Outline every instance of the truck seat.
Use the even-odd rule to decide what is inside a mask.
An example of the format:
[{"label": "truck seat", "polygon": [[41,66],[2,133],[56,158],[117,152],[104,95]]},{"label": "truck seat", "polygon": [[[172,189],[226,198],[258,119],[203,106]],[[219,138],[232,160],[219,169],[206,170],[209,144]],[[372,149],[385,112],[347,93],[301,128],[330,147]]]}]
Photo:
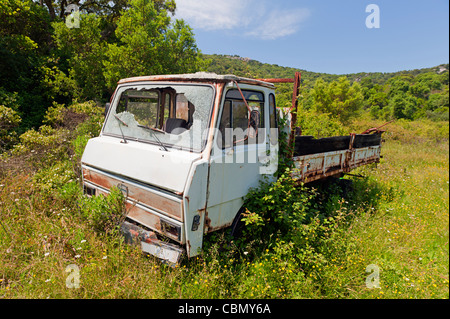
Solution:
[{"label": "truck seat", "polygon": [[187,129],[187,124],[186,120],[178,118],[168,118],[166,121],[164,129],[165,132],[175,134],[179,134],[183,132]]}]

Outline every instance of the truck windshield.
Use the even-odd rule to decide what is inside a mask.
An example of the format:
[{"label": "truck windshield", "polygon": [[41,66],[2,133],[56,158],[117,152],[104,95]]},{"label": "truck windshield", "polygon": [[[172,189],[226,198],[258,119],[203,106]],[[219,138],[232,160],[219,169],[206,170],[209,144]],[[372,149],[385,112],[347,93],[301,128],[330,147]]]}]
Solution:
[{"label": "truck windshield", "polygon": [[119,88],[117,94],[107,118],[103,130],[103,134],[124,137],[128,140],[142,141],[152,143],[169,147],[199,152],[203,149],[206,139],[214,95],[213,87],[206,85],[167,85],[155,84],[149,85],[130,86]]}]

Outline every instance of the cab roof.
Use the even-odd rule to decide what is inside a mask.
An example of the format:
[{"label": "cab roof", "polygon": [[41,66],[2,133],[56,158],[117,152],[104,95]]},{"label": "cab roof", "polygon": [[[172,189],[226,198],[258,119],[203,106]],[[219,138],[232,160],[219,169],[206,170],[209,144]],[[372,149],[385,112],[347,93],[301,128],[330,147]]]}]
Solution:
[{"label": "cab roof", "polygon": [[208,83],[221,82],[231,82],[235,81],[239,83],[249,84],[254,85],[272,88],[274,88],[273,84],[265,81],[236,76],[231,74],[225,75],[219,75],[215,73],[203,72],[196,72],[198,73],[184,74],[162,75],[143,76],[127,78],[119,80],[118,83],[119,84],[138,82],[166,81],[183,82],[204,82]]}]

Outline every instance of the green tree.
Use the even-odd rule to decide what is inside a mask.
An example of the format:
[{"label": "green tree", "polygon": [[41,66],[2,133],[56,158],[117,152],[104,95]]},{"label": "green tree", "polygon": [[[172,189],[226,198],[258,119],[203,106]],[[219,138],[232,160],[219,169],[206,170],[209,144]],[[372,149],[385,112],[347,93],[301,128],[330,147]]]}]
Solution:
[{"label": "green tree", "polygon": [[323,113],[329,113],[332,117],[336,118],[346,125],[349,122],[351,118],[357,116],[363,104],[363,96],[360,85],[356,82],[350,85],[350,81],[345,77],[341,77],[336,81],[329,83],[327,83],[323,80],[321,78],[316,81],[311,93],[314,100],[314,106],[316,111]]},{"label": "green tree", "polygon": [[0,82],[4,91],[14,94],[17,106],[16,110],[22,118],[22,126],[26,128],[38,125],[45,112],[45,106],[48,102],[42,94],[42,88],[41,84],[43,77],[42,68],[47,61],[46,56],[49,52],[51,47],[51,34],[50,19],[47,11],[43,8],[30,0],[0,0]]},{"label": "green tree", "polygon": [[98,15],[105,16],[110,16],[114,18],[120,15],[120,11],[127,8],[127,4],[128,0],[34,0],[35,2],[40,4],[47,9],[53,21],[64,18],[67,9],[69,5],[73,4],[77,6],[79,10],[88,13],[94,13]]},{"label": "green tree", "polygon": [[168,13],[175,5],[173,1],[129,0],[131,8],[123,12],[117,23],[116,36],[120,42],[108,44],[106,54],[107,58],[104,62],[104,74],[108,88],[112,91],[119,79],[132,76],[173,73],[186,73],[200,70],[204,67],[204,63],[196,46],[192,29],[181,20],[172,21]]},{"label": "green tree", "polygon": [[388,107],[391,111],[391,117],[398,119],[402,118],[411,120],[414,118],[414,114],[418,109],[418,104],[417,99],[413,96],[409,94],[405,93],[399,93],[390,99]]},{"label": "green tree", "polygon": [[413,95],[418,98],[426,98],[430,92],[431,91],[429,86],[423,82],[419,82],[412,85],[409,88],[409,92]]},{"label": "green tree", "polygon": [[369,96],[366,102],[370,111],[371,116],[375,118],[379,118],[381,116],[380,111],[384,109],[388,104],[389,100],[388,99],[387,94],[382,91],[380,92],[372,92]]},{"label": "green tree", "polygon": [[[59,64],[63,66],[66,64],[68,68],[65,70],[68,80],[56,70],[53,74],[53,78],[60,84],[66,80],[76,87],[67,86],[72,90],[73,97],[83,100],[97,100],[101,99],[105,88],[105,79],[103,75],[103,62],[105,58],[106,44],[101,35],[101,27],[102,21],[100,17],[95,14],[80,14],[80,28],[68,28],[64,22],[53,22],[54,32],[54,39],[58,49],[58,54],[64,62]],[[62,77],[58,80],[58,74]]]},{"label": "green tree", "polygon": [[427,105],[426,109],[432,111],[444,107],[449,107],[449,91],[448,86],[445,91],[444,89],[441,93],[437,93],[430,95],[428,102],[427,100]]},{"label": "green tree", "polygon": [[396,95],[400,93],[406,93],[409,89],[411,81],[413,77],[404,75],[402,76],[398,76],[391,78],[388,82],[389,87],[388,96],[391,97]]}]

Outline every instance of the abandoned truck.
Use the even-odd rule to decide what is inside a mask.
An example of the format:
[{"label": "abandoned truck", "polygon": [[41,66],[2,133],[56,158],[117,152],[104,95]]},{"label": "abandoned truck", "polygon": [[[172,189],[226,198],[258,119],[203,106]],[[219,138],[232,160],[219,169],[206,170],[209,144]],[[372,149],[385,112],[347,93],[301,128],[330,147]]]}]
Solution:
[{"label": "abandoned truck", "polygon": [[189,258],[200,253],[204,234],[231,226],[237,221],[242,210],[244,199],[250,188],[257,187],[264,176],[274,181],[278,163],[278,136],[277,117],[283,114],[289,118],[292,128],[288,134],[295,166],[294,177],[305,183],[326,177],[340,175],[362,165],[380,162],[381,131],[377,129],[368,130],[362,134],[318,139],[295,134],[296,112],[282,112],[276,108],[274,82],[294,82],[292,110],[296,109],[300,74],[296,72],[295,79],[254,79],[200,72],[193,74],[135,77],[120,80],[114,94],[105,109],[105,121],[99,136],[89,140],[81,160],[84,192],[89,196],[108,194],[113,186],[120,188],[126,199],[126,220],[121,227],[128,239],[141,245],[143,251],[173,264],[178,262],[184,252]]}]

